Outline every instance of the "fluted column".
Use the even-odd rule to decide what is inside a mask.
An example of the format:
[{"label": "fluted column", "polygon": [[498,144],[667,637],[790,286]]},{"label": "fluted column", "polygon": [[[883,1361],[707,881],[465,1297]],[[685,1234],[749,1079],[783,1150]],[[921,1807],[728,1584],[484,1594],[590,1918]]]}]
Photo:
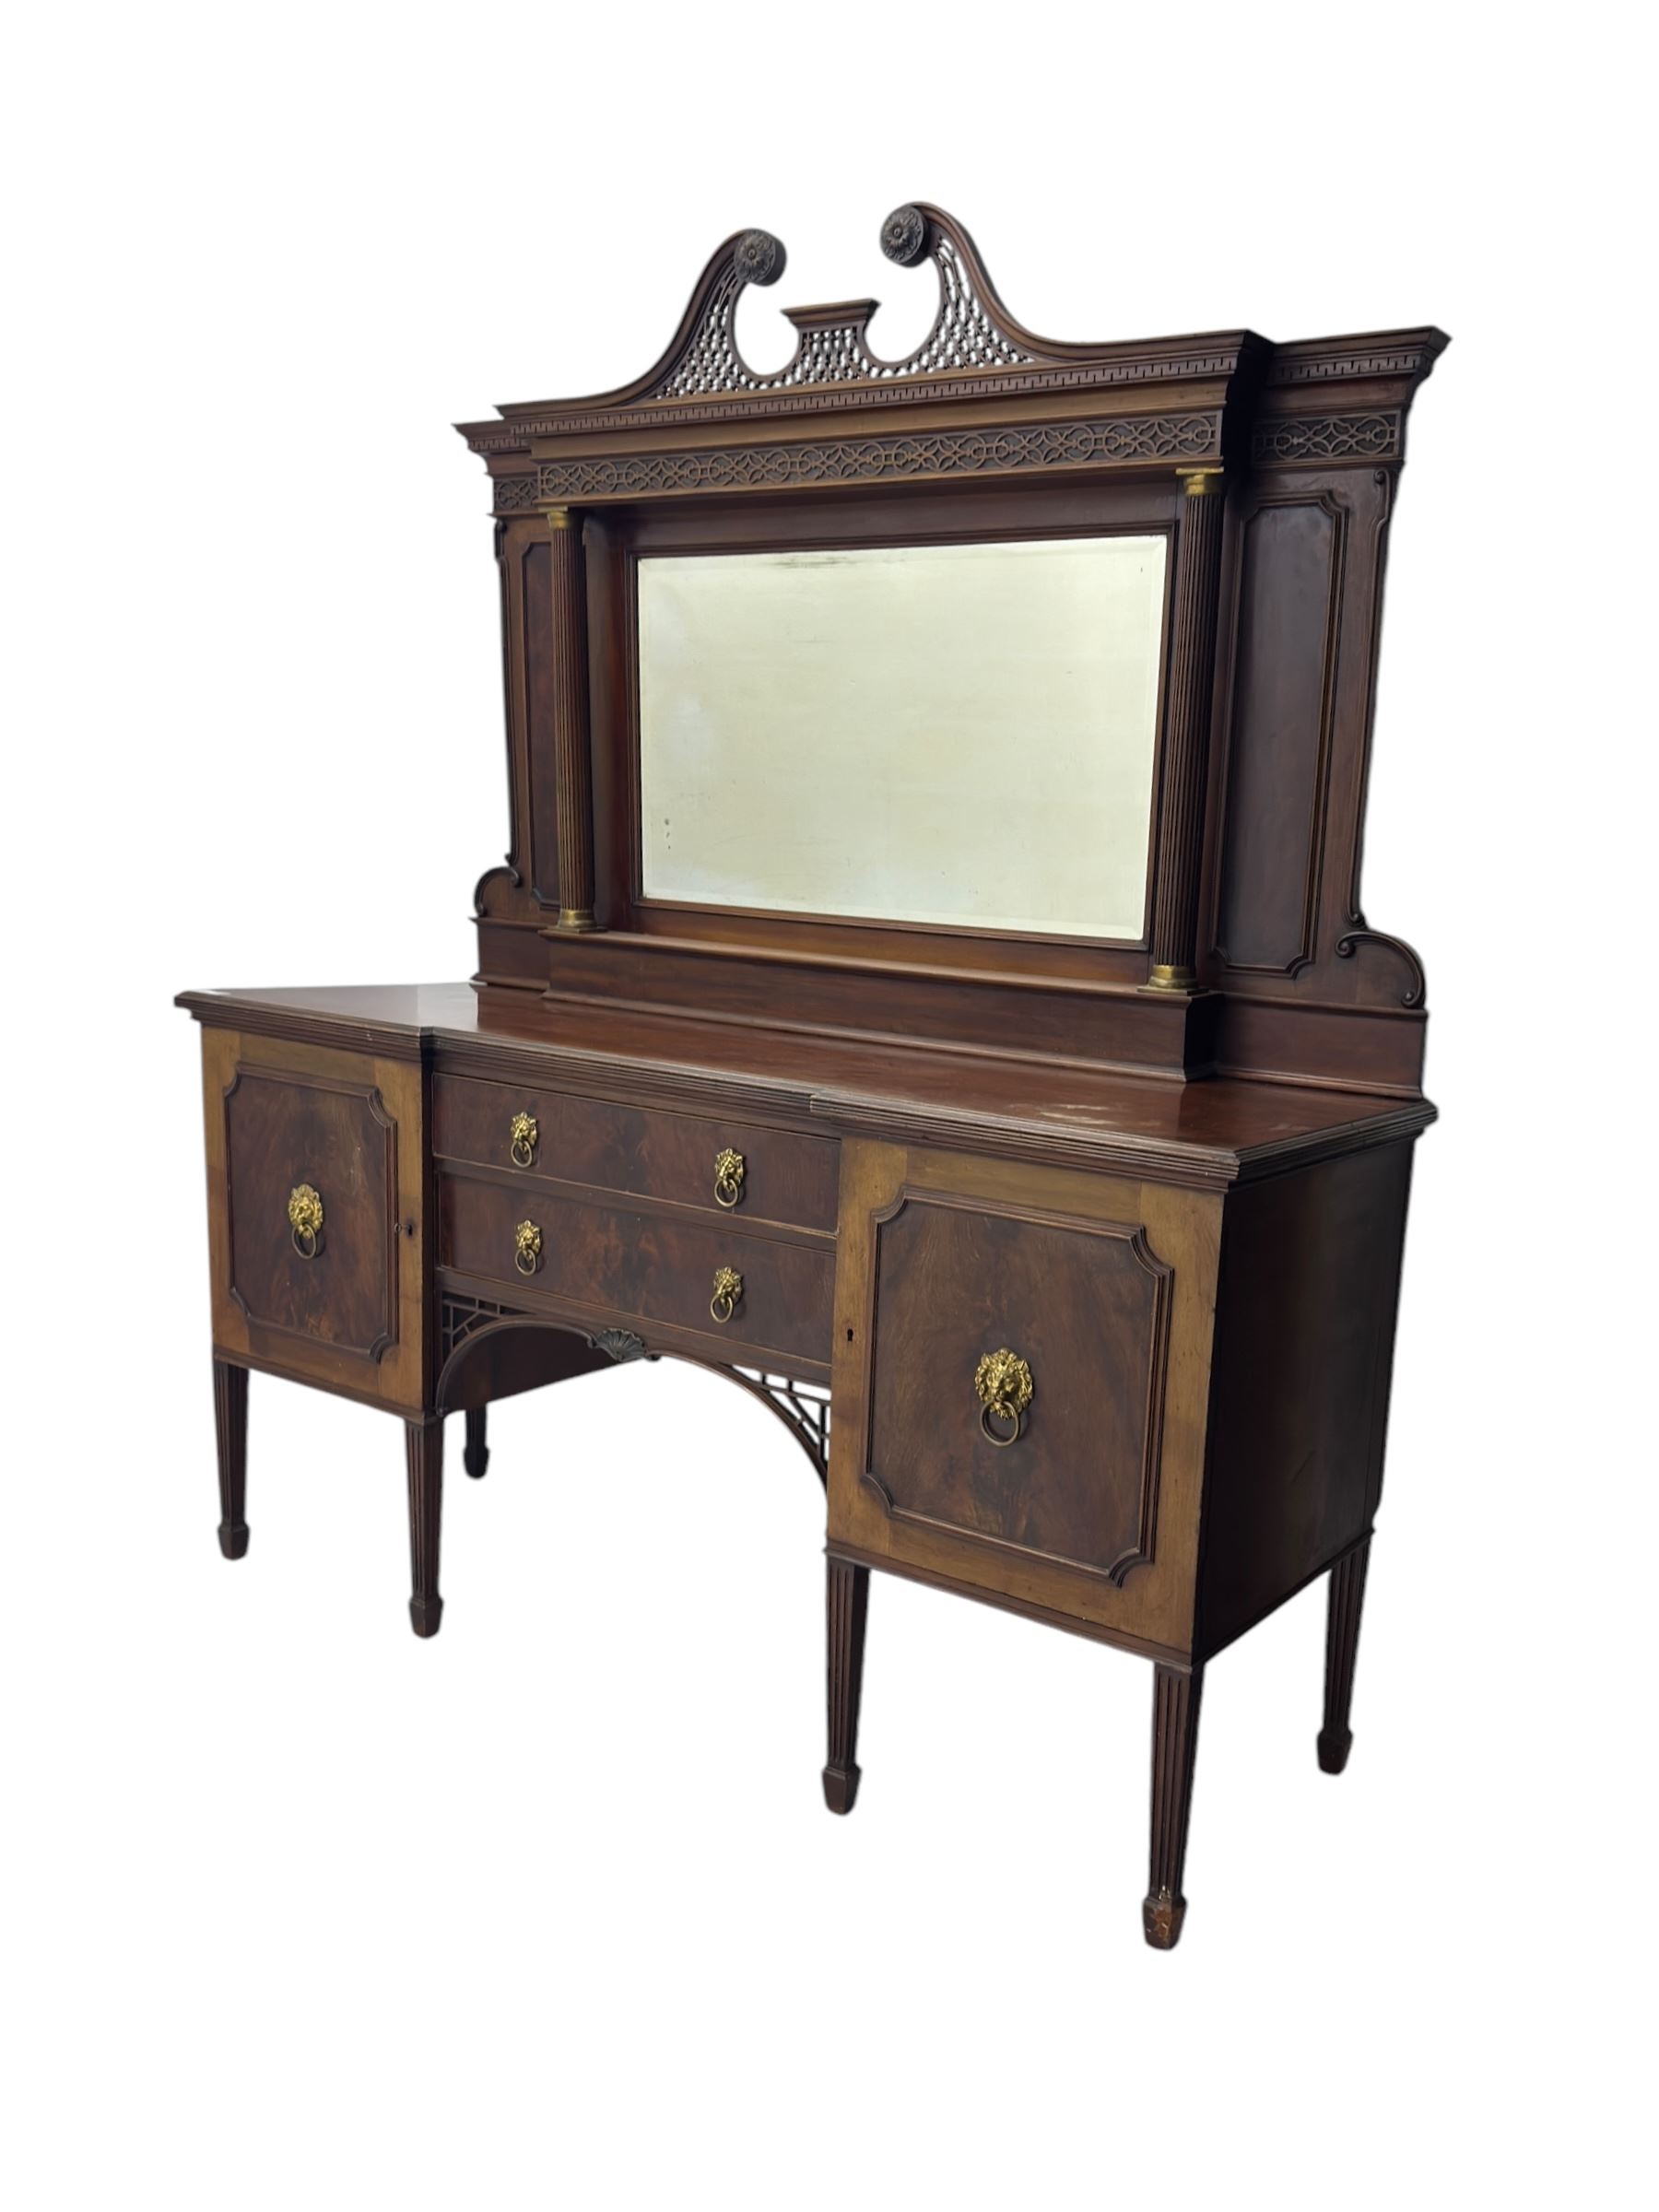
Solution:
[{"label": "fluted column", "polygon": [[1187,994],[1195,988],[1197,914],[1218,609],[1224,497],[1222,472],[1213,466],[1179,472],[1183,492],[1176,548],[1173,630],[1162,806],[1160,815],[1148,988]]},{"label": "fluted column", "polygon": [[552,737],[559,869],[559,929],[577,933],[594,930],[594,878],[591,761],[589,742],[585,585],[580,516],[565,507],[549,510],[552,552],[551,575],[553,639]]}]

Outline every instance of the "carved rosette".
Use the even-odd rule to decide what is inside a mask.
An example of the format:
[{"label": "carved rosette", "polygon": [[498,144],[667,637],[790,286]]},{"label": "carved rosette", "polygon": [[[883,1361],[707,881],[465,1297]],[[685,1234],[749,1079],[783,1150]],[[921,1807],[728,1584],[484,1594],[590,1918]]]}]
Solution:
[{"label": "carved rosette", "polygon": [[751,229],[741,235],[734,251],[734,267],[741,283],[769,287],[781,276],[786,265],[786,252],[781,241],[763,229]]},{"label": "carved rosette", "polygon": [[881,229],[881,249],[888,259],[901,266],[912,266],[922,259],[927,248],[927,224],[920,209],[912,204],[897,207],[886,219]]}]

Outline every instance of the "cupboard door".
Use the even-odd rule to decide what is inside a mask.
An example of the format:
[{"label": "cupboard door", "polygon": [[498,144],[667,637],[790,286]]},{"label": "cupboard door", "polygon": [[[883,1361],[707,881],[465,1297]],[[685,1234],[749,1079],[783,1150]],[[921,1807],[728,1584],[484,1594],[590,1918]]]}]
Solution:
[{"label": "cupboard door", "polygon": [[1116,1178],[848,1140],[844,1149],[830,1487],[830,1546],[885,1564],[1181,1651],[1190,1636],[1220,1214],[1218,1196]]},{"label": "cupboard door", "polygon": [[424,1229],[420,1068],[354,1054],[206,1029],[204,1053],[215,1339],[218,1350],[361,1395],[406,1406],[421,1405],[424,1365]]}]

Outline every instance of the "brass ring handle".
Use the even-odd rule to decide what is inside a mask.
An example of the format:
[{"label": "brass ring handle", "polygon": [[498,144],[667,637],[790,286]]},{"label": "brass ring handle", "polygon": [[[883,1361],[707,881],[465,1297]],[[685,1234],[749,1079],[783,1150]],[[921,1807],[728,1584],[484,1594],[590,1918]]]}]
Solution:
[{"label": "brass ring handle", "polygon": [[513,1163],[520,1168],[529,1168],[534,1164],[539,1132],[536,1118],[527,1112],[520,1112],[512,1115],[510,1126],[510,1156]]},{"label": "brass ring handle", "polygon": [[1024,1413],[1033,1398],[1034,1385],[1030,1369],[1025,1360],[1005,1347],[982,1357],[974,1373],[974,1386],[982,1406],[980,1420],[982,1432],[991,1443],[1005,1448],[1016,1442],[1022,1432]]},{"label": "brass ring handle", "polygon": [[719,1324],[729,1323],[743,1294],[743,1278],[740,1273],[727,1266],[716,1268],[713,1278],[713,1294],[710,1309],[712,1318]]},{"label": "brass ring handle", "polygon": [[534,1276],[540,1270],[543,1237],[540,1228],[528,1219],[518,1224],[515,1232],[514,1265],[518,1272],[526,1277]]},{"label": "brass ring handle", "polygon": [[714,1164],[714,1194],[717,1204],[728,1210],[740,1204],[746,1172],[746,1159],[741,1152],[729,1148],[724,1148],[717,1153]]},{"label": "brass ring handle", "polygon": [[292,1244],[299,1256],[307,1261],[314,1259],[321,1248],[321,1236],[324,1221],[324,1206],[319,1193],[308,1183],[300,1183],[291,1191],[288,1204],[288,1217]]}]

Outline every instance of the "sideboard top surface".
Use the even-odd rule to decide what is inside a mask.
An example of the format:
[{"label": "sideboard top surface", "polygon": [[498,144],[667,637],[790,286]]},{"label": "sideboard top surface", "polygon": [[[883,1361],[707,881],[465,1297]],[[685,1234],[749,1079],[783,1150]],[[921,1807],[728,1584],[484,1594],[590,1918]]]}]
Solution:
[{"label": "sideboard top surface", "polygon": [[978,1057],[592,1006],[498,1006],[492,994],[456,983],[182,993],[176,1002],[210,1026],[349,1049],[393,1060],[431,1060],[463,1073],[625,1098],[670,1110],[755,1113],[893,1142],[923,1142],[1216,1188],[1337,1153],[1415,1135],[1436,1117],[1429,1100],[1222,1077],[1190,1085],[1100,1068],[1038,1066],[1012,1058]]}]

